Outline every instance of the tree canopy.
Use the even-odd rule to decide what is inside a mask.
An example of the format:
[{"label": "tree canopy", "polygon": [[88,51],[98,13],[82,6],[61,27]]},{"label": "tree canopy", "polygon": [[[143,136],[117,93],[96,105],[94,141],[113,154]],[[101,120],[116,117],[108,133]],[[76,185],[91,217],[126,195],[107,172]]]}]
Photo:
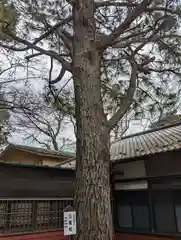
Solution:
[{"label": "tree canopy", "polygon": [[[129,108],[133,109],[137,115],[154,114],[161,111],[163,115],[177,103],[180,93],[180,37],[179,33],[180,17],[180,5],[179,1],[156,1],[99,1],[93,2],[94,6],[94,13],[96,28],[96,39],[97,45],[103,50],[101,68],[101,81],[102,95],[106,111],[110,117],[121,107],[121,112],[112,119],[112,124],[122,117]],[[28,2],[19,0],[13,3],[13,10],[16,9],[16,13],[18,17],[18,25],[16,20],[16,31],[9,29],[9,26],[4,25],[3,31],[7,36],[8,43],[2,41],[0,46],[11,52],[14,51],[23,52],[27,61],[30,61],[36,57],[41,61],[40,55],[45,55],[50,58],[46,60],[50,62],[48,78],[50,85],[54,90],[58,89],[56,84],[62,81],[65,89],[70,80],[67,76],[67,72],[72,74],[71,68],[73,28],[73,21],[72,10],[74,6],[73,1],[46,1],[42,2],[33,0]],[[52,74],[55,65],[61,70],[53,80]],[[2,8],[6,9],[7,1],[2,1]],[[9,43],[9,36],[13,40]],[[131,74],[134,79],[129,79]],[[4,19],[5,22],[9,20]]]},{"label": "tree canopy", "polygon": [[[89,239],[111,240],[113,234],[112,225],[110,191],[110,158],[109,154],[110,144],[110,132],[116,127],[126,114],[135,113],[137,117],[165,115],[169,112],[175,113],[180,99],[180,78],[181,72],[180,68],[181,40],[180,30],[181,16],[181,4],[179,0],[107,0],[103,1],[87,0],[67,0],[57,1],[47,0],[43,1],[37,0],[12,0],[11,2],[1,1],[0,27],[2,39],[0,45],[7,53],[21,52],[22,56],[26,59],[28,64],[32,64],[35,58],[40,63],[42,62],[48,69],[43,77],[46,81],[48,89],[48,100],[56,107],[63,104],[67,112],[71,112],[76,117],[76,137],[77,141],[76,152],[76,177],[75,204],[77,212],[77,232],[76,239],[82,240]],[[55,68],[60,71],[55,74]],[[72,99],[75,104],[75,109],[72,103]]]}]

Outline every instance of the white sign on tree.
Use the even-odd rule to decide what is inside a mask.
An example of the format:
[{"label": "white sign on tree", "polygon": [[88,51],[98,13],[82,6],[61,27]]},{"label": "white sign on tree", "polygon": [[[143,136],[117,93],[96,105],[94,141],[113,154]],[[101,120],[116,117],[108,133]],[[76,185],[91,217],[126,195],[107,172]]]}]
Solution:
[{"label": "white sign on tree", "polygon": [[69,206],[65,209],[64,210],[64,236],[66,236],[75,235],[76,233],[76,213],[74,209],[70,206]]}]

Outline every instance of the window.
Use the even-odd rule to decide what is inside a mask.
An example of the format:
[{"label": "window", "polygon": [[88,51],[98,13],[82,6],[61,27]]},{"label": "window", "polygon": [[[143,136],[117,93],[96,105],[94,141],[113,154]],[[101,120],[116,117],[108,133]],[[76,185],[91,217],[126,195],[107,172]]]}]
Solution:
[{"label": "window", "polygon": [[176,205],[175,208],[176,219],[178,232],[180,232],[181,234],[181,205]]},{"label": "window", "polygon": [[144,192],[131,191],[129,192],[122,192],[120,195],[118,207],[118,223],[119,227],[124,228],[137,230],[141,230],[146,231],[144,230],[149,230],[150,226],[149,213],[148,203],[147,194],[144,190]]},{"label": "window", "polygon": [[63,228],[63,209],[69,205],[72,205],[73,201],[71,200],[53,200],[0,200],[0,233],[22,232],[26,232],[46,230],[53,229],[59,229]]},{"label": "window", "polygon": [[37,220],[37,226],[38,224],[39,228],[43,229],[45,228],[46,230],[48,223],[49,225],[50,215],[49,217],[50,209],[50,202],[48,201],[39,201],[37,205],[37,217],[36,222]]},{"label": "window", "polygon": [[0,204],[0,229],[4,229],[3,228],[5,224],[6,220],[5,215],[6,217],[6,202],[5,201],[1,201]]},{"label": "window", "polygon": [[7,202],[7,204],[11,204],[10,209],[11,209],[9,223],[10,226],[9,227],[14,229],[15,230],[20,228],[23,229],[31,229],[32,225],[32,203],[28,201],[13,201],[11,202]]},{"label": "window", "polygon": [[116,201],[118,205],[117,212],[117,226],[125,230],[142,232],[146,232],[163,233],[172,234],[181,233],[181,190],[175,189],[170,189],[158,190],[154,189],[151,193],[149,199],[147,191],[119,191],[119,195],[117,192],[115,203]]},{"label": "window", "polygon": [[181,191],[178,191],[178,190],[174,192],[173,195],[174,202],[175,208],[175,214],[176,220],[177,230],[180,234],[181,232]]},{"label": "window", "polygon": [[127,205],[119,205],[118,208],[119,222],[119,226],[125,228],[131,228],[132,226],[132,219],[131,206]]},{"label": "window", "polygon": [[149,211],[148,206],[144,205],[133,205],[133,214],[134,224],[134,228],[140,230],[138,229],[143,230],[149,230],[150,226],[149,217]]},{"label": "window", "polygon": [[167,233],[172,233],[176,232],[176,228],[174,212],[174,207],[172,201],[172,196],[171,192],[167,191],[160,191],[158,192],[154,192],[153,197],[154,214],[155,220],[155,224],[156,232]]}]

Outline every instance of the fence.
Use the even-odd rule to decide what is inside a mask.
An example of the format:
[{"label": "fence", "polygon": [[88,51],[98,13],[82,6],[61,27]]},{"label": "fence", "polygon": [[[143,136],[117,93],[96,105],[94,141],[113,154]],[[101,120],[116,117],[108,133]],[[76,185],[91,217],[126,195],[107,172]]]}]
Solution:
[{"label": "fence", "polygon": [[73,205],[73,199],[31,199],[9,199],[7,200],[0,200],[0,233],[11,233],[43,231],[50,230],[63,229],[63,210],[69,205]]}]

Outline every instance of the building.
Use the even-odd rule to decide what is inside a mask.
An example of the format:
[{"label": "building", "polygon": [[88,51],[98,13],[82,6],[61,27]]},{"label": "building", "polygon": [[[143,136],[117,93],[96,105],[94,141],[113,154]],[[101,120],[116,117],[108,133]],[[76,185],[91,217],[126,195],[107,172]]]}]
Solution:
[{"label": "building", "polygon": [[44,165],[53,166],[57,165],[66,160],[70,160],[75,158],[75,153],[64,151],[56,151],[33,147],[20,145],[14,144],[9,144],[7,148],[1,153],[0,157],[0,161],[10,163],[21,163],[37,165]]},{"label": "building", "polygon": [[[112,194],[113,200],[113,208],[114,224],[116,235],[116,240],[175,240],[181,238],[181,124],[177,123],[125,137],[113,143],[111,149],[111,163],[112,165],[111,176],[113,188]],[[0,212],[1,218],[5,216],[1,223],[2,234],[1,238],[7,239],[8,234],[14,232],[18,236],[17,240],[34,239],[38,240],[43,239],[48,240],[51,232],[52,239],[57,240],[69,240],[63,237],[61,229],[62,225],[62,211],[57,210],[63,208],[67,203],[61,201],[68,201],[72,199],[74,190],[75,174],[74,170],[76,163],[74,159],[62,161],[62,162],[53,167],[47,166],[34,166],[18,164],[4,163],[0,164],[1,173],[5,172],[4,167],[10,173],[4,174],[0,174],[1,181],[0,188],[1,197]],[[19,210],[18,206],[24,206],[22,214],[26,215],[29,220],[18,218]],[[23,231],[28,233],[27,238],[19,233]],[[62,208],[57,208],[58,204],[55,202],[59,200],[59,205],[64,204]],[[30,211],[24,209],[31,205]],[[37,232],[32,237],[31,232]],[[21,183],[23,183],[25,187],[20,187]],[[9,205],[10,202],[17,205]],[[10,240],[16,240],[11,236]],[[27,199],[23,198],[26,193]],[[16,218],[12,218],[15,214]],[[10,210],[9,214],[6,213]],[[11,224],[7,224],[11,221]]]},{"label": "building", "polygon": [[65,238],[61,229],[63,228],[63,211],[68,205],[72,205],[73,201],[73,197],[75,177],[75,172],[70,169],[61,169],[57,167],[43,166],[16,163],[7,163],[1,162],[0,165],[0,240],[25,240],[29,239],[40,240],[40,239],[47,240],[69,240]]},{"label": "building", "polygon": [[[153,129],[140,133],[124,137],[112,143],[111,152],[112,175],[114,206],[114,219],[115,229],[119,234],[121,240],[156,240],[159,238],[164,240],[181,238],[181,123],[177,123],[170,125],[167,124],[159,128]],[[75,168],[75,160],[71,161],[69,160],[59,165],[65,168]]]},{"label": "building", "polygon": [[117,141],[112,146],[111,153],[113,165],[113,170],[119,171],[121,173],[113,175],[114,189],[114,211],[115,229],[119,232],[121,240],[140,240],[144,239],[155,240],[159,238],[164,240],[171,239],[177,239],[181,237],[181,124],[178,123],[174,125],[168,125],[155,129],[151,129],[148,131],[123,138],[122,141]]},{"label": "building", "polygon": [[157,128],[171,125],[172,124],[177,124],[177,123],[179,124],[181,120],[181,114],[174,114],[170,115],[166,115],[166,116],[151,124],[150,127],[150,128],[154,129],[152,128]]}]

